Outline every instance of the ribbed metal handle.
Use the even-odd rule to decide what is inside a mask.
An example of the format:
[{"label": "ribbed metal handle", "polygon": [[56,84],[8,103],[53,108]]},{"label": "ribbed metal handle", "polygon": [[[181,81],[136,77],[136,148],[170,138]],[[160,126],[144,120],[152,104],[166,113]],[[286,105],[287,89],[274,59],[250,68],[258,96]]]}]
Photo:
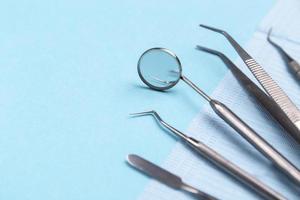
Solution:
[{"label": "ribbed metal handle", "polygon": [[254,59],[247,59],[249,60],[245,60],[245,62],[248,67],[262,86],[265,90],[270,96],[280,107],[286,114],[290,119],[292,121],[295,123],[300,120],[300,112],[296,106],[279,86],[269,75]]}]

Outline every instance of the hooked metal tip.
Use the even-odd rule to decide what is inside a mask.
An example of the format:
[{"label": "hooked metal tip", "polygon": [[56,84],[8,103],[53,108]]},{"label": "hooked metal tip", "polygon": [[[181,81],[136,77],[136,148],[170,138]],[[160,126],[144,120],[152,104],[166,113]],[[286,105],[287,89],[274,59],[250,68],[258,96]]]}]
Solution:
[{"label": "hooked metal tip", "polygon": [[235,50],[244,61],[245,62],[247,60],[252,58],[240,45],[239,43],[235,41],[233,37],[225,31],[223,30],[212,27],[206,25],[200,24],[201,27],[205,28],[210,30],[221,34],[228,40]]},{"label": "hooked metal tip", "polygon": [[197,50],[204,51],[204,52],[212,54],[219,57],[224,63],[228,68],[236,68],[234,64],[226,55],[219,51],[215,50],[205,47],[198,45],[196,47]]},{"label": "hooked metal tip", "polygon": [[280,51],[284,50],[276,43],[271,39],[272,27],[271,27],[268,32],[267,35],[267,41],[270,43]]},{"label": "hooked metal tip", "polygon": [[158,121],[162,121],[162,120],[158,113],[154,110],[149,110],[151,111],[147,111],[135,113],[131,113],[130,115],[134,117],[138,117],[142,116],[151,115],[157,119]]},{"label": "hooked metal tip", "polygon": [[183,133],[173,127],[164,121],[162,119],[158,113],[154,110],[149,110],[151,111],[147,111],[135,113],[129,114],[136,117],[148,115],[151,115],[157,120],[158,124],[172,132],[179,137],[186,140],[188,137]]},{"label": "hooked metal tip", "polygon": [[273,39],[272,41],[271,37],[272,29],[274,28],[271,27],[268,32],[267,35],[267,39],[270,43],[274,44]]},{"label": "hooked metal tip", "polygon": [[149,111],[140,112],[134,113],[130,113],[131,116],[139,116],[150,115],[156,112],[157,111],[151,110]]},{"label": "hooked metal tip", "polygon": [[282,57],[286,62],[290,62],[294,60],[282,47],[271,39],[272,28],[270,28],[267,35],[267,41],[276,48]]}]

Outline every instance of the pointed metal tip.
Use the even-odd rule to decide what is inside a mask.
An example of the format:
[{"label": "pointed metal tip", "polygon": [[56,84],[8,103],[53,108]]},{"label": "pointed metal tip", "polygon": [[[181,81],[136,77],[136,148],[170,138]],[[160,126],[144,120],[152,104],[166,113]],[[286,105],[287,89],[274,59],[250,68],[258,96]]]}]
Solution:
[{"label": "pointed metal tip", "polygon": [[146,111],[134,113],[132,113],[128,114],[132,117],[137,117],[147,115],[152,115],[156,113],[156,111],[154,110],[148,110],[150,111]]},{"label": "pointed metal tip", "polygon": [[[187,136],[170,125],[168,124],[164,121],[162,119],[158,113],[154,110],[150,110],[152,111],[148,111],[136,113],[132,113],[131,115],[139,117],[140,116],[151,115],[158,123],[158,124],[167,129],[179,137],[186,140],[187,138]],[[134,158],[139,157],[135,155],[135,156],[131,157],[133,156],[128,157],[131,159],[129,160],[133,160],[130,158]]]},{"label": "pointed metal tip", "polygon": [[272,31],[272,26],[268,31],[267,35],[268,37],[269,38],[270,38]]},{"label": "pointed metal tip", "polygon": [[198,45],[196,45],[195,48],[197,50],[202,50],[202,47]]},{"label": "pointed metal tip", "polygon": [[211,49],[209,49],[205,47],[198,45],[196,45],[195,49],[197,50],[206,52],[211,53]]},{"label": "pointed metal tip", "polygon": [[152,116],[161,124],[163,121],[158,113],[154,110],[150,110],[150,111],[141,112],[129,114],[134,117],[138,117],[147,115],[151,115]]},{"label": "pointed metal tip", "polygon": [[274,45],[276,45],[274,41],[272,40],[271,36],[273,28],[272,27],[268,30],[267,37],[267,41]]},{"label": "pointed metal tip", "polygon": [[213,31],[223,34],[227,34],[227,32],[223,30],[209,26],[208,25],[200,24],[199,26],[210,30]]},{"label": "pointed metal tip", "polygon": [[202,46],[198,45],[196,46],[196,50],[202,51],[208,53],[218,56],[222,58],[226,57],[222,52],[212,49]]},{"label": "pointed metal tip", "polygon": [[197,44],[195,48],[196,50],[205,51],[209,51],[210,49],[203,46],[198,45]]},{"label": "pointed metal tip", "polygon": [[273,29],[273,27],[270,27],[269,31],[267,32],[271,33]]},{"label": "pointed metal tip", "polygon": [[202,24],[199,24],[200,27],[208,29],[212,29],[212,27]]}]

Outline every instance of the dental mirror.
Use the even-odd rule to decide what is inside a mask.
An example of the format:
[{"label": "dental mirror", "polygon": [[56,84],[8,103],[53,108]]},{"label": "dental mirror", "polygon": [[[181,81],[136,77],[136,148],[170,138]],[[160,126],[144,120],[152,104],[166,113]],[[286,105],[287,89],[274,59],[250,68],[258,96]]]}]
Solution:
[{"label": "dental mirror", "polygon": [[142,81],[148,86],[153,89],[161,91],[169,89],[176,85],[180,78],[182,70],[181,64],[177,56],[173,53],[167,49],[163,48],[151,48],[143,53],[138,62],[138,73]]},{"label": "dental mirror", "polygon": [[182,75],[182,67],[179,58],[174,53],[167,49],[163,48],[152,48],[145,51],[141,56],[138,62],[138,72],[139,76],[144,83],[152,89],[162,91],[169,89],[175,86],[179,81],[181,79],[190,86],[203,97],[208,101],[212,99],[188,79]]}]

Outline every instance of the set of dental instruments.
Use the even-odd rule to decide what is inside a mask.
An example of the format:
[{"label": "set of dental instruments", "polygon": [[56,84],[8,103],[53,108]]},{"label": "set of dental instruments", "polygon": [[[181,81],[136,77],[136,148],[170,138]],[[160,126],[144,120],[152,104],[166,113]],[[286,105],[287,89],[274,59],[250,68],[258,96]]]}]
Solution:
[{"label": "set of dental instruments", "polygon": [[224,30],[218,29],[204,25],[199,25],[202,27],[215,32],[222,34],[231,44],[242,59],[248,68],[263,88],[267,93],[270,98],[270,102],[274,102],[271,104],[277,104],[282,112],[277,111],[284,117],[280,119],[281,123],[286,125],[283,127],[290,127],[287,130],[296,141],[300,144],[300,111],[292,101],[280,87],[260,65]]},{"label": "set of dental instruments", "polygon": [[[270,144],[258,133],[229,108],[219,101],[212,98],[190,80],[182,74],[182,66],[178,57],[170,50],[163,48],[151,48],[144,52],[141,56],[138,62],[138,73],[140,78],[149,88],[159,91],[164,91],[172,88],[181,80],[189,86],[207,101],[216,114],[265,157],[272,162],[275,166],[289,177],[296,185],[300,186],[300,170]],[[268,74],[226,31],[205,25],[199,25],[202,27],[221,34],[226,38],[233,47],[265,91],[265,92],[252,81],[227,57],[221,52],[198,45],[196,49],[202,51],[218,56],[230,70],[239,82],[246,90],[250,95],[254,97],[275,120],[300,144],[300,111],[292,101],[272,78]],[[273,200],[282,200],[286,198],[266,185],[250,174],[231,162],[215,151],[201,142],[181,132],[161,119],[157,112],[153,111],[147,111],[133,114],[135,116],[148,115],[152,115],[163,128],[173,133],[195,151],[253,190],[266,199]],[[152,177],[171,187],[189,192],[195,197],[199,199],[218,199],[212,196],[183,183],[180,178],[142,158],[135,155],[128,156],[128,162],[136,168]],[[268,39],[279,51],[295,74],[299,77],[300,69],[299,64],[294,60],[278,45],[271,40],[269,31]]]}]

